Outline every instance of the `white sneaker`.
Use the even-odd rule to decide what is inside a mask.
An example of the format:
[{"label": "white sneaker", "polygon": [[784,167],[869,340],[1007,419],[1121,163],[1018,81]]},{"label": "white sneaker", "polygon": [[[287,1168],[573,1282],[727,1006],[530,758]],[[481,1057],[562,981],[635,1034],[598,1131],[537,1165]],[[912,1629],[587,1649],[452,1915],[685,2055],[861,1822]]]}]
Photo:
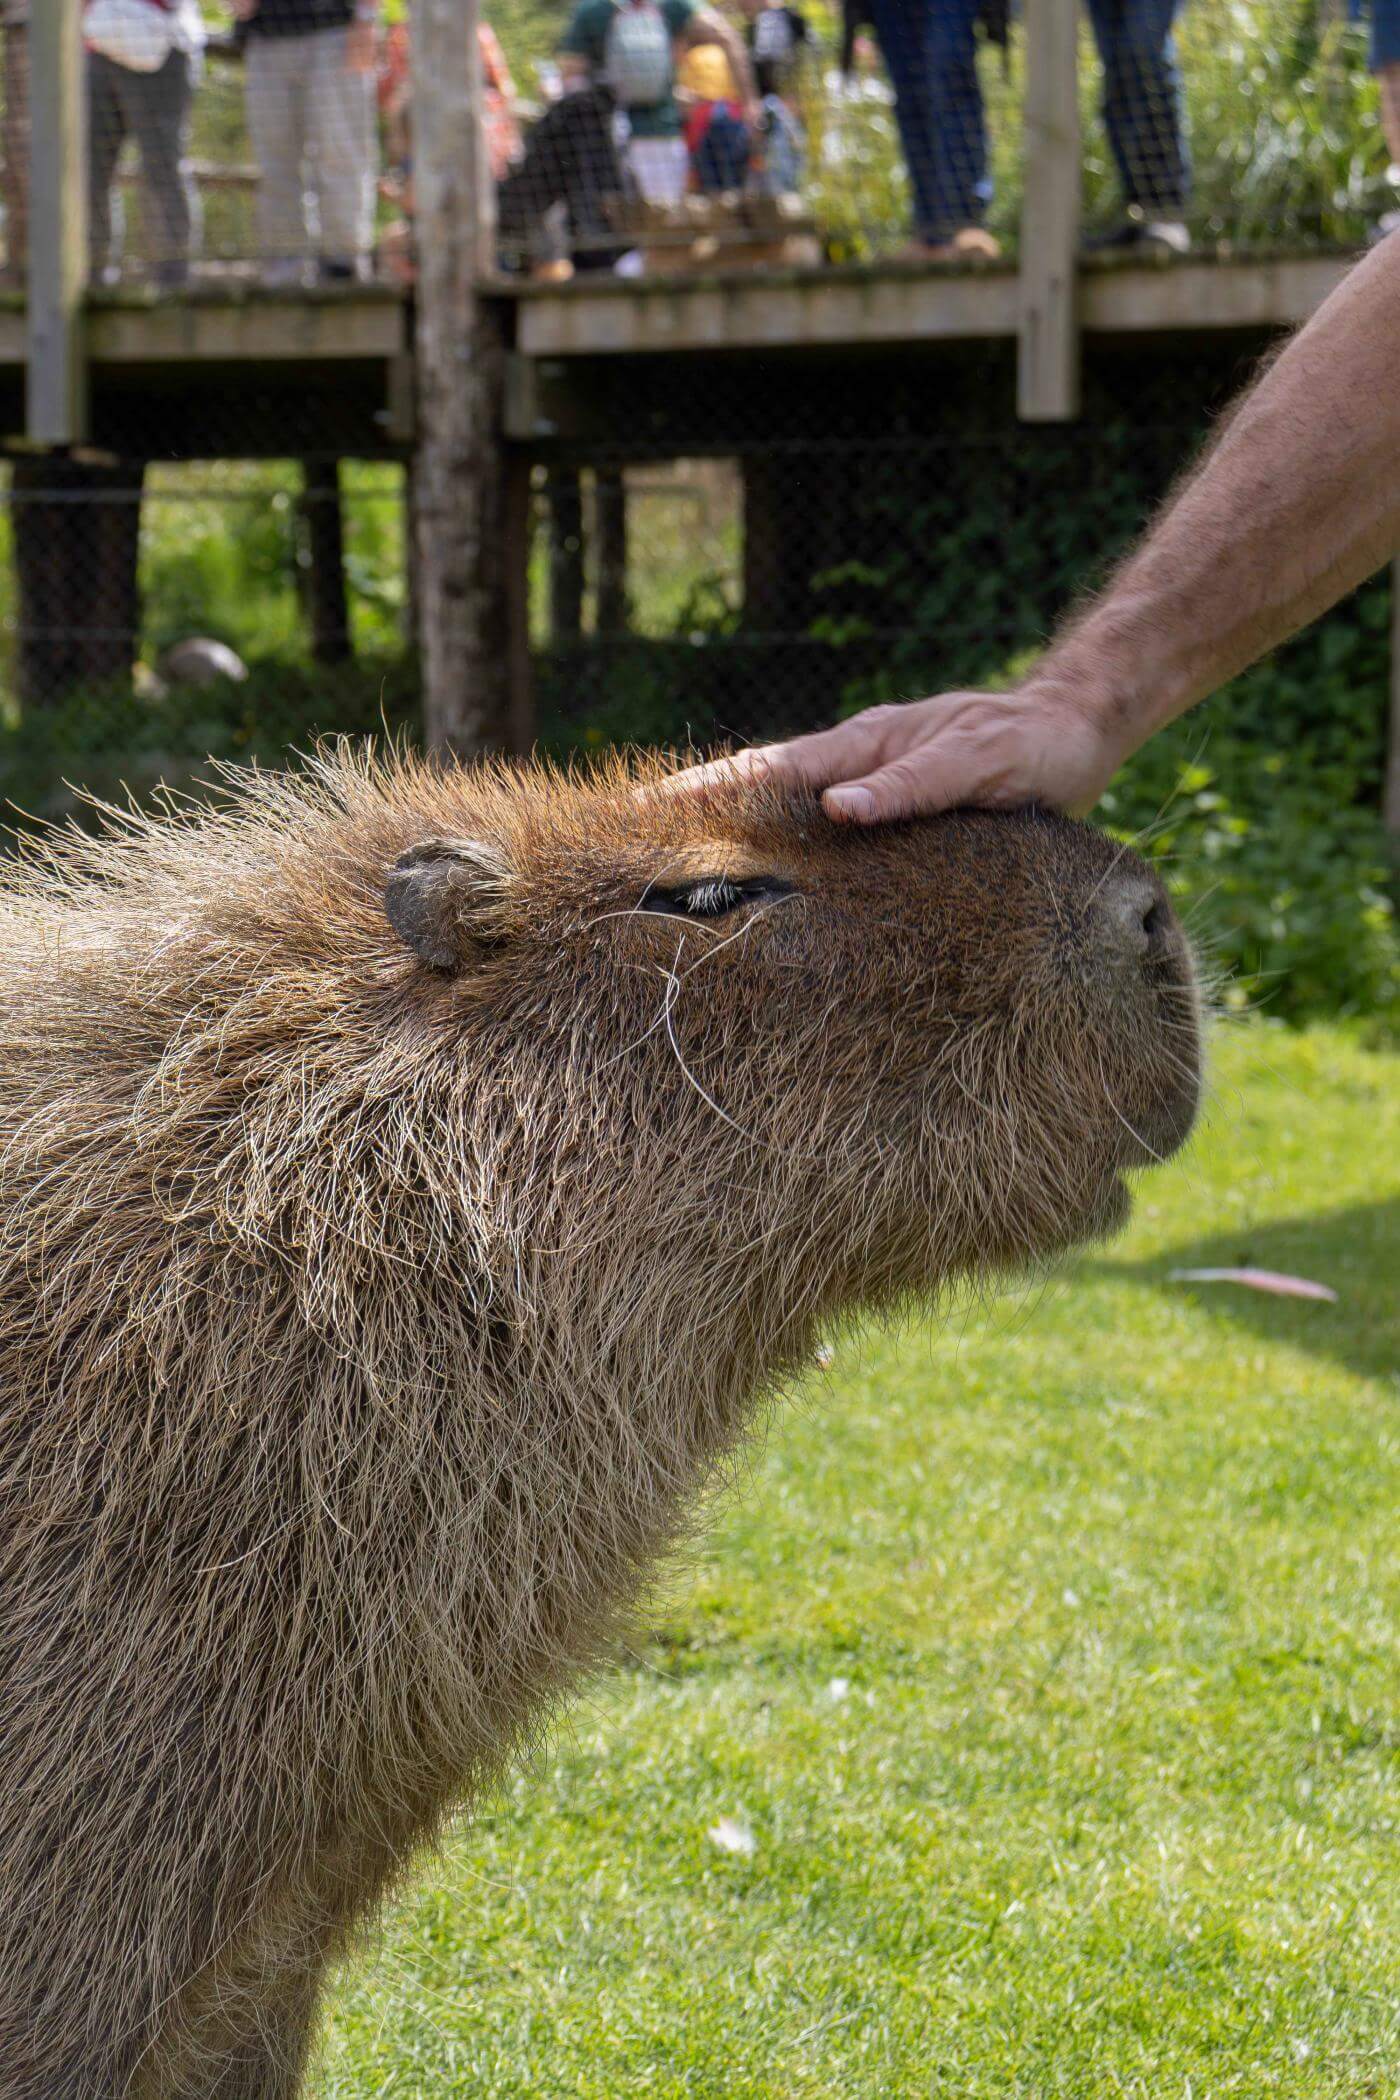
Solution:
[{"label": "white sneaker", "polygon": [[1148,220],[1144,222],[1142,230],[1144,241],[1155,243],[1173,253],[1184,256],[1190,252],[1192,243],[1188,227],[1181,221]]}]

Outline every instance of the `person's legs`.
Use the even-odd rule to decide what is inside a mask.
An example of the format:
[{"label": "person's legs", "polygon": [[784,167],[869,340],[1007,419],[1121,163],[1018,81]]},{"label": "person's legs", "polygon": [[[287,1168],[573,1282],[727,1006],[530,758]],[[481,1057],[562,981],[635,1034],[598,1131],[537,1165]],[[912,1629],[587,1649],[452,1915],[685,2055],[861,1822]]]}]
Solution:
[{"label": "person's legs", "polygon": [[984,114],[976,67],[975,25],[980,0],[870,0],[869,10],[894,88],[896,117],[914,197],[916,234],[926,244],[942,244],[960,229],[979,223],[989,195]]},{"label": "person's legs", "polygon": [[308,251],[304,212],[303,175],[306,118],[305,47],[310,38],[251,36],[246,46],[245,83],[248,129],[259,171],[256,220],[259,263],[270,278],[296,275]]},{"label": "person's legs", "polygon": [[1189,186],[1189,170],[1183,131],[1180,85],[1176,68],[1172,28],[1179,0],[1087,0],[1104,72],[1104,119],[1127,205],[1152,220],[1179,221],[1184,217]]},{"label": "person's legs", "polygon": [[739,191],[744,187],[750,156],[750,141],[747,126],[733,109],[719,103],[714,109],[693,156],[698,187],[703,193],[718,194]]},{"label": "person's legs", "polygon": [[125,70],[98,52],[87,53],[89,208],[89,236],[90,272],[98,280],[110,262],[113,244],[113,181],[125,134],[124,106],[121,90]]},{"label": "person's legs", "polygon": [[368,74],[347,69],[348,30],[322,30],[305,40],[315,48],[308,85],[308,135],[312,182],[319,213],[319,255],[322,265],[348,273],[367,267],[372,247],[376,157],[372,79]]},{"label": "person's legs", "polygon": [[197,201],[185,158],[192,96],[191,61],[185,52],[172,51],[158,72],[133,76],[128,98],[133,132],[140,147],[143,184],[151,221],[153,255],[159,278],[168,283],[181,283],[187,273]]},{"label": "person's legs", "polygon": [[5,212],[5,273],[13,280],[23,279],[27,268],[29,191],[29,86],[28,25],[13,22],[4,27],[3,138],[0,143],[4,166],[3,189]]},{"label": "person's legs", "polygon": [[1387,64],[1378,70],[1377,78],[1383,127],[1393,167],[1400,167],[1400,60]]},{"label": "person's legs", "polygon": [[[1390,156],[1389,180],[1393,191],[1400,182],[1400,0],[1371,0],[1371,27],[1369,65],[1377,80],[1383,130]],[[1381,213],[1371,235],[1373,241],[1400,229],[1400,209],[1393,203]]]},{"label": "person's legs", "polygon": [[799,191],[802,183],[803,133],[799,120],[778,95],[764,97],[762,185],[765,194],[773,196],[791,195]]},{"label": "person's legs", "polygon": [[632,138],[628,140],[627,153],[628,163],[642,198],[646,203],[664,207],[679,205],[684,200],[689,170],[688,154],[683,138]]}]

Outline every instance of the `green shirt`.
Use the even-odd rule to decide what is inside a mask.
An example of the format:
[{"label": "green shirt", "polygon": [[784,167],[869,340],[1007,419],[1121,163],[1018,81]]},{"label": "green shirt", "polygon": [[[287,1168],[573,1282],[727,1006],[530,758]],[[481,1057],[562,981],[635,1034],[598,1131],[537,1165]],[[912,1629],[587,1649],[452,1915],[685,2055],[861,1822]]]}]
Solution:
[{"label": "green shirt", "polygon": [[[605,73],[608,37],[619,0],[579,0],[559,48],[563,54],[586,59],[597,79]],[[633,135],[639,138],[679,137],[681,127],[679,111],[673,94],[669,94],[657,105],[627,107],[625,112]],[[682,34],[698,11],[697,0],[656,0],[673,41]]]}]

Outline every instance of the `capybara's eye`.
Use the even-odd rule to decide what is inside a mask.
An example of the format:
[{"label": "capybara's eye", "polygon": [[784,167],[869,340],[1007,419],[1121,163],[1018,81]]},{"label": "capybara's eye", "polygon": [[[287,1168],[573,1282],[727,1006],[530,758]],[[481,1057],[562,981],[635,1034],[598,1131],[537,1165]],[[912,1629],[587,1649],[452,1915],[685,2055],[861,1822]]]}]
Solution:
[{"label": "capybara's eye", "polygon": [[718,919],[745,904],[772,901],[792,894],[792,885],[774,877],[758,877],[739,880],[717,875],[698,879],[676,886],[651,884],[641,900],[641,908],[649,911],[701,920]]}]

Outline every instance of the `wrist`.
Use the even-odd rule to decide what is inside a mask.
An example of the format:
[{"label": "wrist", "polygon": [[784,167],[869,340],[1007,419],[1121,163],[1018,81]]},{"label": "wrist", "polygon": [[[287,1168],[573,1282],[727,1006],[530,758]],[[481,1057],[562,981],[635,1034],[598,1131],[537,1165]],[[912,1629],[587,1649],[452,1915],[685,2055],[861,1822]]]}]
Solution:
[{"label": "wrist", "polygon": [[1037,666],[1025,683],[1040,705],[1087,729],[1099,743],[1112,769],[1116,769],[1158,729],[1188,705],[1190,696],[1180,691],[1178,682],[1165,668],[1153,669],[1134,654],[1112,651],[1088,636],[1070,636]]},{"label": "wrist", "polygon": [[1092,722],[1120,758],[1128,756],[1160,728],[1187,710],[1219,681],[1218,666],[1202,661],[1194,631],[1183,632],[1180,620],[1168,618],[1151,594],[1119,584],[1052,648],[1032,676],[1056,687],[1086,720]]},{"label": "wrist", "polygon": [[1038,664],[1017,689],[1017,697],[1047,721],[1060,721],[1069,733],[1085,736],[1101,746],[1115,767],[1149,733],[1132,734],[1134,709],[1130,695],[1099,666],[1061,662],[1057,657]]}]

